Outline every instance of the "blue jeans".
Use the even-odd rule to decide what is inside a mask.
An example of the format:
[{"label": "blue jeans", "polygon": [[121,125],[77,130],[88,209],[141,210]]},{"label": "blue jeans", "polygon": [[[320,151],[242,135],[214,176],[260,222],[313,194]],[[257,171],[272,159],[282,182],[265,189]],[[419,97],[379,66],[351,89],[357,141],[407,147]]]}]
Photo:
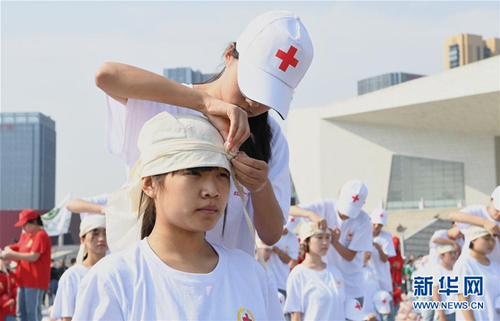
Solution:
[{"label": "blue jeans", "polygon": [[58,280],[54,279],[52,279],[51,281],[50,279],[49,293],[48,291],[49,301],[49,306],[52,306],[58,287]]},{"label": "blue jeans", "polygon": [[19,287],[17,297],[17,309],[16,311],[17,321],[41,321],[42,317],[41,308],[43,300],[43,296],[45,291],[41,289],[25,287]]},{"label": "blue jeans", "polygon": [[16,317],[11,315],[7,315],[9,316],[4,316],[4,321],[16,321]]}]

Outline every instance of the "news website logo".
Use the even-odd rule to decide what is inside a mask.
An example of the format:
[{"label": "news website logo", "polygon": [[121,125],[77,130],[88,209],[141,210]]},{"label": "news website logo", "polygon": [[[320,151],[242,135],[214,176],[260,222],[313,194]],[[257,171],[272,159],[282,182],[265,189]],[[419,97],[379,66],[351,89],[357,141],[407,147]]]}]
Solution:
[{"label": "news website logo", "polygon": [[413,276],[413,286],[414,296],[420,299],[412,303],[415,310],[484,310],[484,301],[458,301],[452,300],[436,301],[432,301],[434,286],[438,286],[437,293],[445,296],[447,298],[462,293],[464,297],[472,296],[481,297],[484,295],[484,276],[464,276],[462,280],[462,290],[460,290],[459,277],[447,275],[440,277],[437,283],[434,282],[434,276]]}]

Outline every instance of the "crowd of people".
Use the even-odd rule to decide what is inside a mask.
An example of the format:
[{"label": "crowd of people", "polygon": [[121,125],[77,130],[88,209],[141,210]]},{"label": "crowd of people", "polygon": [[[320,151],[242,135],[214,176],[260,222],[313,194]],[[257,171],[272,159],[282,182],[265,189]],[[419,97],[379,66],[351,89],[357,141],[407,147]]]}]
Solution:
[{"label": "crowd of people", "polygon": [[[1,254],[2,272],[0,281],[1,317],[7,320],[41,320],[41,306],[45,291],[55,294],[50,318],[57,320],[314,320],[456,320],[500,320],[500,245],[500,186],[495,190],[488,206],[472,206],[450,214],[454,224],[449,230],[437,231],[430,240],[430,254],[417,260],[402,258],[400,240],[385,230],[389,214],[382,208],[374,208],[369,214],[363,210],[369,189],[359,180],[347,181],[336,197],[290,206],[290,184],[287,142],[277,122],[267,114],[272,107],[283,119],[287,116],[293,93],[308,69],[313,57],[312,43],[300,18],[288,11],[270,11],[254,19],[235,43],[231,43],[224,52],[225,70],[204,84],[180,84],[142,69],[118,63],[104,63],[96,72],[96,83],[107,95],[108,115],[106,144],[110,153],[118,155],[127,165],[128,180],[118,191],[97,199],[75,200],[66,205],[72,212],[81,213],[80,247],[75,265],[64,271],[57,283],[51,281],[51,244],[39,215],[33,210],[22,210],[16,226],[24,228],[19,242],[5,247]],[[467,296],[467,286],[459,282],[456,297],[421,292],[421,277],[434,276],[432,286],[441,291],[441,276],[484,276],[484,293]],[[417,310],[412,303],[419,300],[485,302],[484,310]],[[17,261],[16,274],[8,269],[11,260]]]}]

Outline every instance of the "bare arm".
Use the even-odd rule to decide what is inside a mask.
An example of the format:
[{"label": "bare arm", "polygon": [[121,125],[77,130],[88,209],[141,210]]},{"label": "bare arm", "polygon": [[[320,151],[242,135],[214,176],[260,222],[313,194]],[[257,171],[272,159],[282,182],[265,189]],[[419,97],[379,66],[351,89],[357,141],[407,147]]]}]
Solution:
[{"label": "bare arm", "polygon": [[282,262],[286,264],[287,264],[293,259],[289,256],[283,251],[277,247],[275,247],[277,246],[273,247],[273,252],[277,254]]},{"label": "bare arm", "polygon": [[292,312],[291,315],[291,321],[302,321],[302,313],[300,312]]},{"label": "bare arm", "polygon": [[433,238],[432,237],[431,242],[434,243],[442,245],[454,245],[455,243],[455,241],[449,239],[437,238]]},{"label": "bare arm", "polygon": [[[433,289],[432,301],[440,302],[441,300],[439,292],[438,294],[439,286],[434,286]],[[439,317],[439,321],[447,321],[445,310],[437,310],[438,315]]]},{"label": "bare arm", "polygon": [[358,252],[350,250],[345,247],[339,242],[338,241],[334,243],[332,243],[332,245],[342,257],[343,258],[348,261],[351,262],[355,257],[357,253]]},{"label": "bare arm", "polygon": [[500,226],[496,223],[484,218],[469,214],[458,211],[450,213],[449,218],[454,221],[474,225],[481,226],[487,230],[492,236],[500,237]]},{"label": "bare arm", "polygon": [[388,257],[384,252],[382,248],[379,243],[374,243],[374,246],[377,250],[379,254],[381,261],[385,263],[386,262],[388,261]]},{"label": "bare arm", "polygon": [[64,317],[63,316],[62,321],[71,321],[72,319],[72,317]]},{"label": "bare arm", "polygon": [[[474,315],[472,310],[460,310],[465,318],[466,321],[475,321]],[[466,297],[463,296],[463,293],[460,293],[457,295],[458,301],[463,301],[467,302],[468,301]],[[459,313],[458,311],[457,313]]]},{"label": "bare arm", "polygon": [[66,205],[66,208],[73,213],[83,213],[87,212],[92,213],[96,213],[105,214],[105,209],[103,205],[101,205],[89,202],[82,199],[77,199],[69,201]]},{"label": "bare arm", "polygon": [[109,62],[101,65],[95,73],[95,84],[107,94],[123,104],[126,104],[129,98],[153,101],[188,108],[203,113],[229,144],[230,149],[238,148],[251,136],[246,112],[237,106],[215,98],[203,91],[190,88],[159,75],[133,66],[117,63]]},{"label": "bare arm", "polygon": [[317,223],[319,228],[322,229],[326,230],[328,226],[327,227],[327,222],[325,218],[322,217],[316,213],[315,212],[304,209],[296,205],[294,205],[290,207],[289,215],[295,217],[307,218],[308,219],[312,221]]},{"label": "bare arm", "polygon": [[13,251],[7,251],[9,252],[4,252],[2,255],[3,258],[8,259],[22,260],[30,262],[36,262],[40,256],[40,253],[33,252],[27,253],[21,253]]},{"label": "bare arm", "polygon": [[252,192],[252,203],[254,210],[254,221],[255,227],[262,241],[267,244],[274,244],[278,242],[281,237],[283,229],[283,214],[275,195],[272,185],[268,180],[268,182],[263,189],[257,192]]}]

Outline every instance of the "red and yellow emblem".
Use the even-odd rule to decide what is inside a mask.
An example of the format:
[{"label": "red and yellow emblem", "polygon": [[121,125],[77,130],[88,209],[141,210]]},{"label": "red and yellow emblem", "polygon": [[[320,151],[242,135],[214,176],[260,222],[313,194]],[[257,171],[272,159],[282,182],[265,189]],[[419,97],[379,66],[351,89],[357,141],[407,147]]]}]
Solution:
[{"label": "red and yellow emblem", "polygon": [[255,319],[253,315],[250,310],[249,310],[242,307],[238,310],[237,319],[239,321],[255,321]]}]

